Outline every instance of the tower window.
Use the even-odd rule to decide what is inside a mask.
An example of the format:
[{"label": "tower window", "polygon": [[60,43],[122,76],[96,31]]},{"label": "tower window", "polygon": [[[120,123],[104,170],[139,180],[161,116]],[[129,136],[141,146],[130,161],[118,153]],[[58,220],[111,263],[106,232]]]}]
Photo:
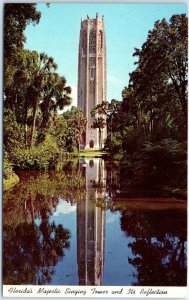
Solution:
[{"label": "tower window", "polygon": [[90,71],[90,79],[93,80],[94,80],[95,76],[95,68],[93,66]]},{"label": "tower window", "polygon": [[92,29],[90,32],[89,39],[89,53],[95,53],[96,49],[96,31]]},{"label": "tower window", "polygon": [[100,30],[98,36],[98,47],[101,48],[103,47],[103,35],[102,30]]}]

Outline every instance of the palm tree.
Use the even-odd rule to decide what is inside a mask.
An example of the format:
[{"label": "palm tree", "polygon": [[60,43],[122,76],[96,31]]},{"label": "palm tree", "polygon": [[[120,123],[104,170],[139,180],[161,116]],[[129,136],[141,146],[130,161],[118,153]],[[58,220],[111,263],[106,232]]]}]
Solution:
[{"label": "palm tree", "polygon": [[102,136],[101,138],[102,134],[102,129],[106,126],[106,122],[104,118],[100,116],[101,117],[96,117],[94,120],[93,124],[93,128],[98,128],[99,130],[99,147],[101,150],[102,146]]},{"label": "palm tree", "polygon": [[38,108],[44,92],[44,89],[48,80],[49,76],[49,74],[57,69],[57,65],[52,57],[48,57],[45,53],[41,53],[41,54],[37,56],[37,65],[36,74],[34,80],[31,85],[29,89],[29,98],[33,109],[32,124],[32,129],[30,143],[30,147],[31,149],[33,145],[33,141],[35,130],[36,121],[37,111]]},{"label": "palm tree", "polygon": [[86,125],[87,121],[85,116],[80,109],[73,106],[70,111],[63,114],[64,118],[67,120],[69,129],[69,136],[73,143],[75,142],[77,146],[78,154],[80,150],[79,146],[82,134],[84,133],[86,129]]},{"label": "palm tree", "polygon": [[[113,121],[113,119],[117,113],[119,109],[120,105],[120,101],[113,99],[112,98],[111,102],[105,101],[103,101],[92,109],[91,114],[92,118],[96,116],[96,114],[104,115],[105,119],[104,118],[104,123],[106,118],[107,130],[108,128],[108,134],[110,137],[110,142],[112,139]],[[98,120],[99,123],[103,122],[102,120]],[[99,128],[98,125],[97,128]]]},{"label": "palm tree", "polygon": [[62,77],[56,73],[52,72],[49,72],[46,83],[44,87],[43,98],[40,107],[42,114],[41,131],[38,138],[38,142],[40,142],[44,139],[45,133],[45,129],[47,129],[48,125],[49,118],[51,114],[51,112],[57,112],[57,108],[58,109],[62,110],[65,106],[70,104],[71,102],[71,96],[70,98],[71,91],[71,87],[67,86],[66,85],[66,78]]}]

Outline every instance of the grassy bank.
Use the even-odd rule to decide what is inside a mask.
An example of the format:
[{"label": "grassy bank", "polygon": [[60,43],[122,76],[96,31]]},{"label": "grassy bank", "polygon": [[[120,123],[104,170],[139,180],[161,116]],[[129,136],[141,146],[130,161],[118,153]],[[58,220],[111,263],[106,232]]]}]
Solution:
[{"label": "grassy bank", "polygon": [[9,189],[19,182],[19,177],[14,173],[12,173],[9,178],[5,179],[4,177],[3,182],[3,191],[5,191]]},{"label": "grassy bank", "polygon": [[98,150],[81,150],[79,154],[77,155],[80,157],[103,157],[107,155],[107,152]]}]

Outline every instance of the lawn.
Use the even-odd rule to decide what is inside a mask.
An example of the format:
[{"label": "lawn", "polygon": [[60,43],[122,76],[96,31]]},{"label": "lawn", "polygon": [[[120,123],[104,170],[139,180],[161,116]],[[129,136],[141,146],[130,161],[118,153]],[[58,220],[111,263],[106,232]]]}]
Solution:
[{"label": "lawn", "polygon": [[102,157],[108,153],[106,151],[94,150],[80,150],[79,157]]}]

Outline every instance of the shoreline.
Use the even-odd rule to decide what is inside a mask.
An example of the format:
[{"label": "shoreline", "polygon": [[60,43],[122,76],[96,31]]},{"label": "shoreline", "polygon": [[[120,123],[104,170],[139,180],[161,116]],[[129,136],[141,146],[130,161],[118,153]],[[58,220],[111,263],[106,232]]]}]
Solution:
[{"label": "shoreline", "polygon": [[15,173],[12,173],[10,177],[11,178],[5,179],[3,179],[3,192],[8,190],[18,183],[20,179],[19,178]]}]

